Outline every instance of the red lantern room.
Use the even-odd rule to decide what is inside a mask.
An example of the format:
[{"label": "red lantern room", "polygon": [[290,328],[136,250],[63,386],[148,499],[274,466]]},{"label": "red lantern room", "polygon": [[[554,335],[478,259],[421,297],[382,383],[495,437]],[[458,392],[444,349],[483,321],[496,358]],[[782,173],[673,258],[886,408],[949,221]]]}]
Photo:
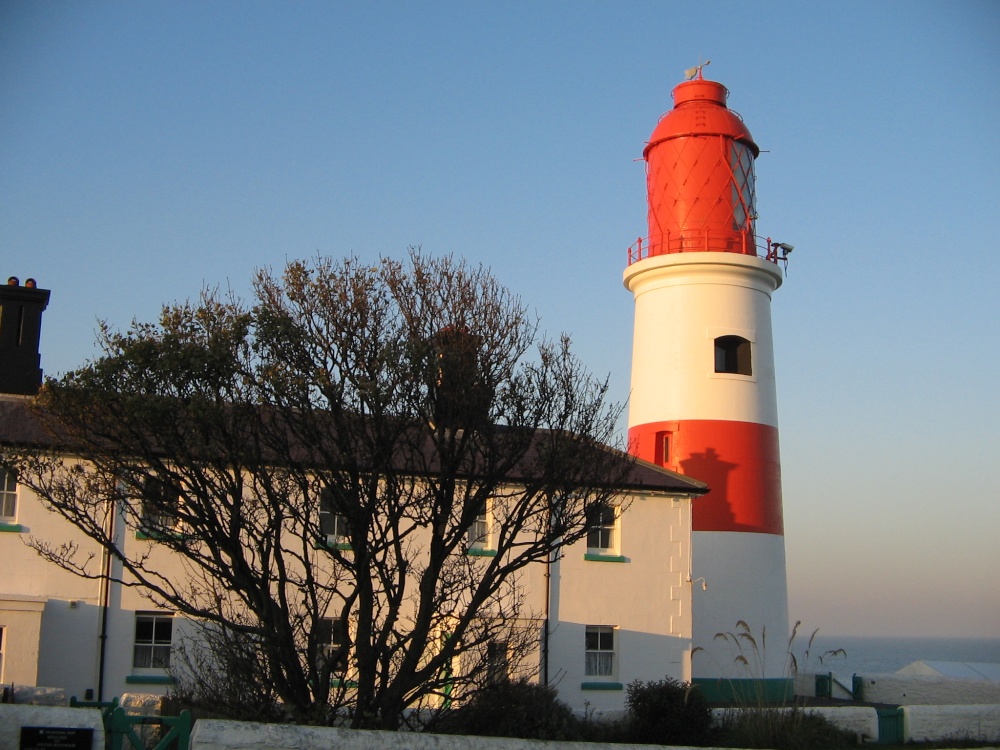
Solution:
[{"label": "red lantern room", "polygon": [[699,69],[698,78],[681,83],[673,89],[674,108],[661,118],[644,149],[647,171],[649,237],[644,248],[642,241],[630,254],[630,262],[653,255],[698,251],[717,251],[756,255],[754,232],[755,206],[754,161],[760,152],[743,120],[726,106],[728,91],[721,83],[702,79]]}]

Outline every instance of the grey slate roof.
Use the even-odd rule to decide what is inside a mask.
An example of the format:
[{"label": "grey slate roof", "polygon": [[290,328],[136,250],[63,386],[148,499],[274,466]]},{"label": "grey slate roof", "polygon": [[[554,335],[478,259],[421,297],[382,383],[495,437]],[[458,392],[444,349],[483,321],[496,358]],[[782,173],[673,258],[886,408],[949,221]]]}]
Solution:
[{"label": "grey slate roof", "polygon": [[[0,445],[17,445],[66,450],[72,453],[72,447],[65,441],[47,431],[33,414],[30,408],[31,398],[0,394]],[[709,489],[705,483],[642,460],[638,459],[633,462],[624,482],[620,483],[620,490],[673,494],[703,495]],[[631,459],[625,454],[607,446],[594,446],[599,450],[605,450],[620,454],[623,461]],[[511,480],[515,481],[521,477],[512,476]]]}]

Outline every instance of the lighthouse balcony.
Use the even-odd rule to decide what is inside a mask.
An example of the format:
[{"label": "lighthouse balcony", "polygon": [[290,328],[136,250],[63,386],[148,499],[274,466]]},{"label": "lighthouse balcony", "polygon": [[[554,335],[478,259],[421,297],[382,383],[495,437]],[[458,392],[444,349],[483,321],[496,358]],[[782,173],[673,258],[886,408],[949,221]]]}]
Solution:
[{"label": "lighthouse balcony", "polygon": [[640,238],[628,248],[628,261],[629,265],[649,257],[660,255],[689,252],[726,252],[753,256],[776,263],[781,259],[776,247],[769,238],[760,237],[745,231],[732,231],[713,229],[704,229],[687,232],[668,233],[663,235]]}]

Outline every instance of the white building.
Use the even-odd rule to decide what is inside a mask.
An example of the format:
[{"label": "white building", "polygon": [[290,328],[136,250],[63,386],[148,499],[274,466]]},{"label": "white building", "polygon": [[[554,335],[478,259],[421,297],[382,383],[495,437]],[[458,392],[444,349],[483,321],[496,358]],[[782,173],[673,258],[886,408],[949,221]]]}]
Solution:
[{"label": "white building", "polygon": [[[590,533],[550,565],[532,564],[521,579],[533,612],[548,614],[548,660],[540,660],[539,679],[547,679],[572,708],[614,712],[624,706],[624,686],[634,680],[658,680],[667,676],[682,680],[691,679],[692,587],[690,579],[692,504],[706,490],[705,484],[643,461],[636,463],[620,496],[622,511],[596,519]],[[38,497],[7,471],[0,474],[0,683],[57,687],[83,699],[108,699],[126,692],[166,692],[174,682],[167,664],[184,626],[172,612],[155,609],[137,590],[113,581],[122,571],[100,547],[59,516],[43,507]],[[2,326],[12,320],[32,318],[37,332],[48,291],[11,285],[0,288],[0,341],[3,347],[27,347],[31,388],[0,370],[0,446],[33,444],[59,448],[57,439],[43,433],[26,408],[40,381],[36,341],[10,338]],[[93,555],[101,574],[92,579],[78,577],[43,559],[25,542],[32,537],[59,544],[72,542]],[[185,574],[179,560],[140,529],[126,527],[119,516],[115,537],[119,545],[161,556],[160,568],[179,581]]]}]

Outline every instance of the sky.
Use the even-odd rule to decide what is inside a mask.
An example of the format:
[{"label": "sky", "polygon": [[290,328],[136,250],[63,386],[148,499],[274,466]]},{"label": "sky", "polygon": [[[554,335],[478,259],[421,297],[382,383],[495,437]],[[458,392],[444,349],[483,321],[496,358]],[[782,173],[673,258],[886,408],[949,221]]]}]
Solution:
[{"label": "sky", "polygon": [[68,372],[94,356],[98,320],[120,327],[157,318],[161,304],[195,297],[206,285],[248,295],[253,270],[314,256],[403,257],[409,245],[487,265],[538,314],[546,332],[571,334],[576,352],[596,374],[609,376],[614,399],[628,400],[633,300],[621,283],[628,246],[646,232],[643,147],[687,68],[711,59],[704,76],[723,82],[762,151],[757,163],[758,232],[795,246],[784,284],[773,297],[790,616],[825,635],[1000,637],[1000,400],[998,396],[1000,257],[1000,4],[993,2],[672,2],[531,1],[479,2],[72,2],[7,0],[0,5],[0,275],[32,276],[53,293],[43,321],[42,364],[48,376]]}]

